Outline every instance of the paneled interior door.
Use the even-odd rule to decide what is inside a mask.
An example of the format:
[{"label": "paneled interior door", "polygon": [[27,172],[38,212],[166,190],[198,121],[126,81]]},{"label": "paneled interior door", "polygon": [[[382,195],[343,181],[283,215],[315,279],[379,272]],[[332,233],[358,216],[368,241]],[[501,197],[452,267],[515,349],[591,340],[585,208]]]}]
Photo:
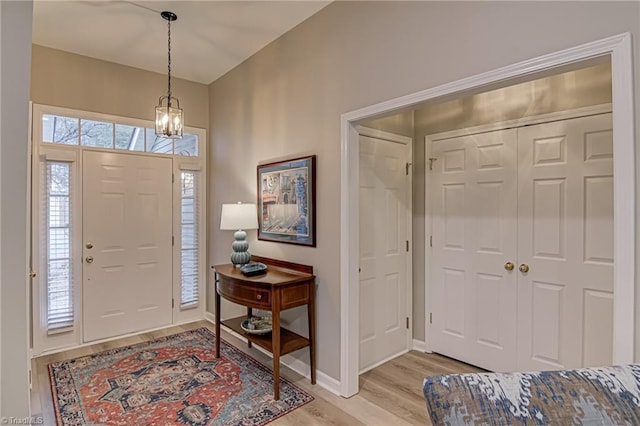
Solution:
[{"label": "paneled interior door", "polygon": [[437,158],[431,176],[432,233],[433,241],[430,275],[433,319],[430,336],[433,350],[494,371],[546,370],[611,364],[612,358],[613,304],[613,150],[611,114],[598,115],[431,142],[431,156]]},{"label": "paneled interior door", "polygon": [[528,273],[518,273],[519,312],[518,325],[519,346],[518,367],[524,370],[545,370],[610,365],[612,361],[613,303],[613,148],[611,113],[519,128],[518,141],[519,147],[518,252],[519,264],[525,264],[530,268]]},{"label": "paneled interior door", "polygon": [[172,319],[172,160],[168,158],[88,151],[83,152],[83,297],[84,341],[87,342],[170,324]]},{"label": "paneled interior door", "polygon": [[516,328],[517,302],[516,271],[505,269],[507,262],[516,263],[517,196],[517,130],[511,129],[432,142],[431,156],[436,158],[432,173],[432,261],[431,277],[433,302],[432,350],[496,371],[516,370]]},{"label": "paneled interior door", "polygon": [[361,373],[408,350],[409,329],[408,324],[408,293],[411,289],[408,279],[408,219],[410,208],[408,204],[410,187],[405,165],[410,155],[410,145],[363,136],[360,136],[360,188],[359,192],[360,218],[360,265],[359,288],[360,332],[359,365]]}]

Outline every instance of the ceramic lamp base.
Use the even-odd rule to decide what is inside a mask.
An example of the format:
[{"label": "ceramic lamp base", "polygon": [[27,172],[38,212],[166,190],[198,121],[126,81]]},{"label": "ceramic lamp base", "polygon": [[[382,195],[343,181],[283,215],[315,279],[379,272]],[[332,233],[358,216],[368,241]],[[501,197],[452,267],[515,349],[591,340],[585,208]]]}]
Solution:
[{"label": "ceramic lamp base", "polygon": [[234,233],[235,240],[232,245],[233,252],[231,255],[231,263],[235,266],[241,266],[250,262],[251,255],[248,251],[249,245],[246,239],[246,232],[242,230],[239,230]]}]

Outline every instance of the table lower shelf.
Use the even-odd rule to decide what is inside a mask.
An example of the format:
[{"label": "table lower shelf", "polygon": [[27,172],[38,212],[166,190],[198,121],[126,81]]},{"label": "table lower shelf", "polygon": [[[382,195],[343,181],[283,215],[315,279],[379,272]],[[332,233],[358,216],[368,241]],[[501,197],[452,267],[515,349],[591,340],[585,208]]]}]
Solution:
[{"label": "table lower shelf", "polygon": [[[273,353],[272,333],[261,335],[247,333],[242,329],[240,324],[248,317],[245,316],[238,317],[221,321],[221,325],[223,325],[243,336],[249,341]],[[302,336],[287,329],[280,327],[280,355],[284,355],[289,353],[309,346],[309,339]]]}]

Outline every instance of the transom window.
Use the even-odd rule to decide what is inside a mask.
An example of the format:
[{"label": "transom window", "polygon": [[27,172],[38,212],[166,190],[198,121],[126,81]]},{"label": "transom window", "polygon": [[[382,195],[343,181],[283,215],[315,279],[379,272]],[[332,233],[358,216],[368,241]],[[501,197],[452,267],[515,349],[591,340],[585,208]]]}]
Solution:
[{"label": "transom window", "polygon": [[96,148],[146,152],[183,156],[198,157],[198,139],[197,135],[185,133],[183,137],[179,139],[164,138],[156,136],[155,129],[133,126],[119,123],[78,118],[47,114],[42,114],[42,142],[47,143],[70,145],[77,145]]}]

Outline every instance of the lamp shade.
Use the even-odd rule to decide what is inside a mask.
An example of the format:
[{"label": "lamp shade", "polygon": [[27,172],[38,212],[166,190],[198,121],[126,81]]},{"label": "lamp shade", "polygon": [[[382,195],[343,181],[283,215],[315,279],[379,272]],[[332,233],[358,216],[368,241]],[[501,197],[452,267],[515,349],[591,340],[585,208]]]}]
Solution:
[{"label": "lamp shade", "polygon": [[222,207],[220,227],[221,230],[240,230],[257,229],[258,227],[257,214],[257,208],[256,204],[244,204],[239,202],[235,204],[223,204]]}]

